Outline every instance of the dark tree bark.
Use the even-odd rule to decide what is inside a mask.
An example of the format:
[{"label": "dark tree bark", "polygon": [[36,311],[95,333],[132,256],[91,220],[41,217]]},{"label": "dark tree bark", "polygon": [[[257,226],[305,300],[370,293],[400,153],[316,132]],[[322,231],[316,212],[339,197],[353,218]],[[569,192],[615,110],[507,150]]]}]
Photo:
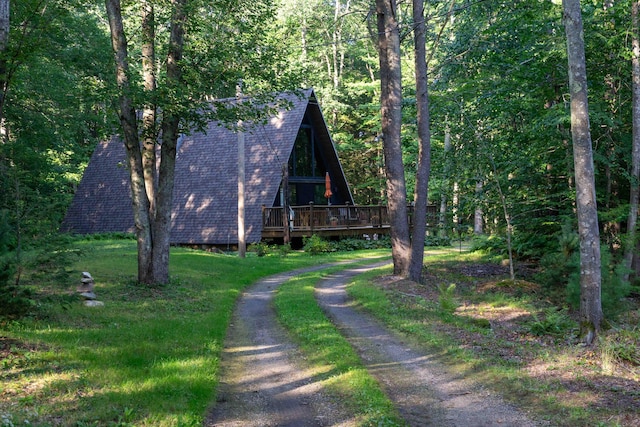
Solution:
[{"label": "dark tree bark", "polygon": [[[171,213],[173,202],[173,196],[177,140],[179,136],[179,126],[180,118],[173,110],[163,112],[162,126],[162,140],[157,192],[156,211],[152,228],[154,240],[153,255],[153,269],[156,280],[163,284],[169,281],[169,257],[170,247]],[[183,55],[184,41],[184,30],[186,19],[185,9],[187,0],[173,0],[173,15],[171,21],[171,29],[166,67],[167,83],[170,87],[170,91],[178,91],[182,82],[182,69],[180,63]]]},{"label": "dark tree bark", "polygon": [[130,175],[131,193],[138,248],[138,280],[142,283],[152,283],[151,258],[152,238],[149,211],[149,202],[145,187],[136,113],[130,94],[130,89],[128,55],[128,47],[123,25],[120,0],[105,0],[106,7],[111,33],[112,46],[114,51],[117,84],[120,92],[119,99],[119,116],[127,155],[127,159]]},{"label": "dark tree bark", "polygon": [[580,286],[581,290],[580,301],[581,335],[587,344],[591,344],[600,329],[602,320],[601,293],[601,269],[600,246],[591,135],[590,134],[589,113],[587,95],[587,81],[582,18],[579,0],[563,0],[564,15],[569,71],[569,81],[571,100],[571,129],[573,144],[576,186],[576,201],[580,242]]},{"label": "dark tree bark", "polygon": [[[151,141],[151,134],[146,133],[155,126],[155,110],[153,114],[153,125],[151,113],[144,115],[145,145],[144,152],[147,157],[143,158],[135,108],[129,95],[130,87],[128,57],[128,48],[122,22],[120,0],[105,0],[110,25],[112,42],[115,55],[117,81],[120,92],[120,119],[130,172],[132,201],[138,244],[138,281],[147,284],[169,282],[169,262],[171,215],[174,182],[176,150],[179,128],[180,118],[172,108],[164,108],[161,127],[162,135],[159,166],[157,176],[157,188],[155,184],[155,172],[149,169],[155,166],[155,157],[151,157],[149,151],[155,151],[155,137]],[[172,0],[173,10],[169,45],[166,62],[167,83],[169,91],[178,92],[182,80],[181,62],[184,44],[185,6],[187,0]],[[153,16],[143,4],[143,31],[145,39],[143,58],[143,73],[145,77],[145,89],[155,90],[155,78],[151,78],[152,71],[147,68],[154,65],[150,61],[154,40],[147,38],[154,35],[148,25],[153,25]],[[155,195],[152,203],[148,194]],[[147,189],[147,181],[152,189]]]},{"label": "dark tree bark", "polygon": [[0,127],[4,130],[4,110],[6,95],[8,87],[7,53],[7,48],[9,39],[10,25],[10,0],[0,0]]},{"label": "dark tree bark", "polygon": [[409,271],[409,278],[414,281],[420,282],[424,257],[424,250],[426,227],[426,219],[428,196],[428,187],[430,171],[430,142],[429,109],[426,52],[424,5],[424,0],[413,0],[414,39],[416,90],[417,122],[419,149],[418,162],[416,175],[415,202],[413,229],[411,243],[411,257]]},{"label": "dark tree bark", "polygon": [[376,0],[379,57],[380,63],[381,97],[381,118],[383,146],[387,184],[387,197],[391,228],[392,254],[395,274],[407,277],[410,261],[410,242],[406,200],[406,187],[402,157],[401,139],[402,97],[399,24],[396,19],[396,0]]}]

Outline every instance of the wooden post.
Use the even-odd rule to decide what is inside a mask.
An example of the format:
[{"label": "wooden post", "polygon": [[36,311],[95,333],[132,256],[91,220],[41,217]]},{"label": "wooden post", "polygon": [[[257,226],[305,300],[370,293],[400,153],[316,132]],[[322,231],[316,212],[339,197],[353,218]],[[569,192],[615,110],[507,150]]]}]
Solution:
[{"label": "wooden post", "polygon": [[313,234],[314,228],[314,224],[315,220],[314,215],[314,203],[312,202],[310,202],[309,221],[310,222],[311,234]]},{"label": "wooden post", "polygon": [[288,165],[285,163],[282,168],[282,192],[281,194],[283,211],[282,215],[283,225],[283,243],[286,244],[290,243],[290,238],[289,209],[289,202],[288,198],[289,193],[288,188]]},{"label": "wooden post", "polygon": [[[238,194],[238,256],[245,259],[246,253],[245,222],[245,141],[243,129],[242,130],[243,124],[242,120],[238,120]],[[242,90],[242,81],[239,81],[237,88],[237,98],[239,104],[241,102]]]}]

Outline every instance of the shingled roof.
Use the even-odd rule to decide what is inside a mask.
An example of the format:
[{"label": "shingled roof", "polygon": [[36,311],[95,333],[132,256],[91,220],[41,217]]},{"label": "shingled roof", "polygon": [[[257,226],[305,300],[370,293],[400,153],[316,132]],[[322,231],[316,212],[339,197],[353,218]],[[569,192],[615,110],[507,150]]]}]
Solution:
[{"label": "shingled roof", "polygon": [[[198,244],[221,245],[237,243],[237,167],[238,163],[237,134],[216,122],[210,122],[205,132],[197,132],[181,137],[176,162],[171,241],[175,244]],[[262,206],[272,207],[277,199],[282,177],[282,167],[289,159],[300,127],[306,114],[313,127],[336,194],[340,196],[339,203],[354,203],[321,111],[312,89],[307,89],[301,97],[290,94],[280,95],[292,102],[289,109],[282,109],[263,124],[251,125],[245,133],[246,178],[245,191],[245,224],[246,242],[260,242],[262,226]],[[129,182],[124,145],[118,136],[97,145],[61,227],[62,231],[84,234],[111,232],[134,232]]]}]

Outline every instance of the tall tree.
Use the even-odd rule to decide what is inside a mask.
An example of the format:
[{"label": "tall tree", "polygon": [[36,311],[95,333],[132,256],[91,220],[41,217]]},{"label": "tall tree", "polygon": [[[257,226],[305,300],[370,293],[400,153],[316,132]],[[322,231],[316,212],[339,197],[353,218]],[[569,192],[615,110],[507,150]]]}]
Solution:
[{"label": "tall tree", "polygon": [[582,15],[579,0],[563,0],[565,31],[567,42],[567,50],[570,94],[571,98],[571,131],[573,143],[576,193],[576,202],[580,243],[580,298],[581,334],[587,344],[591,344],[600,329],[602,320],[600,237],[599,233],[591,136],[590,132],[586,66]]},{"label": "tall tree", "polygon": [[105,134],[106,101],[111,93],[109,70],[108,42],[97,14],[97,8],[82,0],[24,0],[11,3],[10,34],[4,51],[0,54],[2,86],[0,90],[4,97],[2,111],[2,128],[5,132],[0,145],[0,210],[8,210],[7,219],[13,231],[9,249],[16,250],[18,240],[31,247],[52,240],[52,235],[56,233],[94,143]]},{"label": "tall tree", "polygon": [[150,284],[167,282],[169,277],[154,276],[153,267],[153,245],[150,209],[150,204],[145,187],[143,165],[139,139],[136,111],[131,97],[132,85],[129,79],[130,74],[128,44],[124,29],[120,0],[106,0],[106,8],[110,27],[112,44],[115,59],[117,84],[120,92],[119,99],[119,116],[122,129],[122,136],[125,145],[130,176],[131,192],[138,250],[138,280],[142,283]]},{"label": "tall tree", "polygon": [[[161,125],[162,137],[157,182],[154,174],[155,166],[155,133],[148,130],[156,125],[150,121],[154,119],[153,109],[145,108],[144,119],[145,130],[144,141],[144,158],[141,150],[136,113],[131,94],[132,87],[129,78],[128,48],[119,0],[106,0],[106,8],[109,19],[113,49],[115,53],[118,86],[120,90],[120,120],[130,173],[131,191],[138,246],[138,280],[144,284],[167,283],[169,278],[170,221],[173,195],[176,150],[180,120],[178,113],[169,109],[163,112]],[[172,4],[172,9],[169,42],[166,60],[166,85],[169,92],[176,93],[182,84],[182,58],[184,46],[184,31],[187,0],[174,0]],[[145,89],[154,90],[153,64],[152,63],[154,38],[153,33],[153,13],[148,3],[143,1],[143,68],[145,76]]]},{"label": "tall tree", "polygon": [[409,271],[409,279],[420,282],[423,264],[426,227],[426,218],[428,198],[428,188],[430,169],[430,142],[429,109],[426,51],[426,26],[423,0],[413,0],[414,43],[417,116],[418,141],[419,149],[417,170],[416,174],[414,219],[411,240],[411,255]]},{"label": "tall tree", "polygon": [[6,96],[6,92],[8,88],[7,69],[7,49],[10,31],[10,0],[0,0],[0,129],[3,129],[4,117],[4,105]]},{"label": "tall tree", "polygon": [[376,0],[379,57],[380,65],[381,101],[381,122],[385,167],[388,210],[390,219],[392,251],[395,275],[407,276],[410,262],[410,241],[406,199],[406,187],[402,154],[401,136],[402,114],[402,94],[400,48],[400,31],[396,13],[397,9],[396,0]]},{"label": "tall tree", "polygon": [[[105,0],[114,54],[119,95],[118,111],[122,137],[126,150],[138,247],[138,278],[141,283],[166,283],[169,279],[169,249],[176,154],[179,136],[194,129],[204,129],[207,120],[216,119],[235,124],[240,118],[249,119],[259,113],[272,111],[264,106],[270,96],[253,96],[258,109],[249,102],[233,106],[218,104],[216,108],[211,108],[211,99],[233,96],[237,81],[246,74],[247,95],[268,94],[284,86],[291,89],[288,73],[280,73],[282,59],[274,41],[268,38],[269,23],[273,21],[273,10],[269,1],[236,1],[173,0],[169,1],[145,0],[138,3]],[[125,34],[126,28],[136,28],[131,34]],[[265,62],[273,66],[264,67]]]},{"label": "tall tree", "polygon": [[640,1],[633,0],[631,5],[632,27],[632,137],[632,151],[631,149],[632,162],[630,186],[630,206],[627,224],[627,235],[624,256],[626,271],[626,279],[629,280],[629,273],[632,268],[636,243],[638,211],[638,204],[640,201],[640,33],[639,19],[640,5]]}]

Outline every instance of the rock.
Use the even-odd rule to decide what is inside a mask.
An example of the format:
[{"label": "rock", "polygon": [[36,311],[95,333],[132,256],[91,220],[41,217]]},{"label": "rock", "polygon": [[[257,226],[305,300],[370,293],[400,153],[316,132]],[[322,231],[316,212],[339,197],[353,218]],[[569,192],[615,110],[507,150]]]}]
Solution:
[{"label": "rock", "polygon": [[84,303],[85,306],[90,307],[99,307],[104,306],[104,302],[100,301],[92,300],[85,300]]},{"label": "rock", "polygon": [[77,292],[81,293],[86,292],[93,292],[94,284],[93,280],[89,283],[83,283],[77,288]]},{"label": "rock", "polygon": [[93,301],[97,298],[93,291],[95,283],[94,280],[89,272],[82,272],[81,284],[76,290],[85,300],[85,306],[87,301]]},{"label": "rock", "polygon": [[83,292],[79,294],[87,300],[95,300],[96,298],[96,297],[95,293],[91,292]]}]

